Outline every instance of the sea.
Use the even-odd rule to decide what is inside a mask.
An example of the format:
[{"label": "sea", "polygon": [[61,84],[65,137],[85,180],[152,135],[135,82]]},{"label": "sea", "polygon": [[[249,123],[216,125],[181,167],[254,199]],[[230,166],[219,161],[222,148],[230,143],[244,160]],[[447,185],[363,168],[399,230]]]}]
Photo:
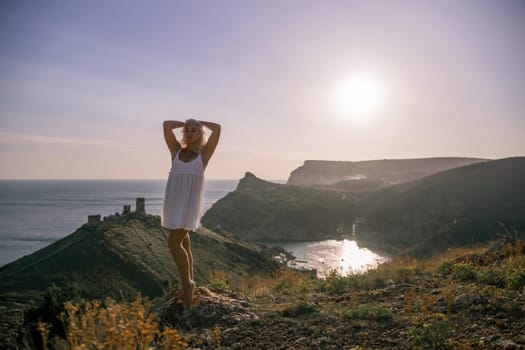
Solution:
[{"label": "sea", "polygon": [[[166,181],[162,180],[0,180],[0,266],[32,253],[73,232],[87,221],[88,215],[98,215],[105,216],[123,212],[123,205],[131,205],[131,211],[135,210],[135,202],[138,197],[145,198],[146,213],[160,216]],[[363,248],[358,247],[355,241],[348,240],[326,240],[313,242],[293,242],[281,241],[265,242],[265,244],[283,247],[297,258],[289,264],[300,269],[316,269],[321,277],[335,270],[342,275],[365,271],[387,260],[387,258]],[[228,180],[210,179],[205,181],[204,194],[205,200],[204,209],[208,210],[214,203],[236,188],[239,180]],[[271,180],[283,184],[286,180]]]}]

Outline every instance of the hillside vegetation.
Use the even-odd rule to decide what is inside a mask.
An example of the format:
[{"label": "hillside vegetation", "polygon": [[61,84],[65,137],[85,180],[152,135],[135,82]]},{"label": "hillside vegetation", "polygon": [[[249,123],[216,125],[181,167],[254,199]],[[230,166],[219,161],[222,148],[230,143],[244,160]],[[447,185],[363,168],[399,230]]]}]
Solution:
[{"label": "hillside vegetation", "polygon": [[341,193],[330,191],[294,186],[274,184],[258,179],[252,173],[247,173],[245,177],[240,181],[237,189],[215,203],[202,219],[203,225],[212,229],[222,228],[235,233],[244,239],[258,240],[275,239],[289,240],[322,239],[328,235],[336,233],[336,225],[343,217],[356,215],[357,209],[355,199],[351,197],[345,198]]},{"label": "hillside vegetation", "polygon": [[[357,350],[388,349],[519,349],[525,348],[525,339],[522,332],[525,326],[525,246],[523,242],[506,235],[505,239],[471,249],[454,250],[440,256],[424,260],[395,260],[365,274],[342,277],[334,274],[325,279],[284,268],[270,278],[230,276],[218,276],[206,287],[198,288],[200,302],[189,310],[183,309],[180,301],[169,294],[150,302],[139,299],[133,303],[116,304],[112,299],[101,302],[78,301],[57,306],[57,310],[71,310],[64,320],[66,326],[63,332],[49,327],[50,323],[33,326],[42,333],[52,340],[49,344],[62,344],[56,349],[69,349],[64,338],[86,349],[96,349],[98,345],[105,344],[115,349],[124,349],[131,343],[135,349],[148,349],[153,340],[159,349],[168,349],[162,345],[169,340],[178,348],[221,349],[349,349]],[[119,334],[111,330],[116,321],[121,320]],[[125,341],[118,341],[114,334],[125,336]],[[107,313],[116,317],[108,319]]]},{"label": "hillside vegetation", "polygon": [[356,239],[370,247],[386,251],[393,254],[410,253],[422,256],[445,250],[451,247],[494,239],[501,230],[500,222],[521,232],[525,229],[525,156],[477,163],[432,175],[415,181],[392,186],[380,190],[355,192],[273,184],[255,178],[254,174],[248,174],[241,180],[237,189],[213,205],[203,218],[203,225],[212,228],[221,227],[246,239],[259,240],[314,240],[344,237],[352,233],[352,226],[356,221],[360,222]]},{"label": "hillside vegetation", "polygon": [[[15,291],[43,290],[52,284],[59,286],[73,286],[86,296],[90,297],[109,296],[116,297],[122,294],[133,297],[138,293],[152,297],[161,295],[174,284],[178,283],[178,272],[167,245],[167,230],[161,227],[159,216],[131,213],[120,216],[113,216],[95,226],[84,225],[72,234],[32,254],[15,261],[0,268],[0,294]],[[243,241],[224,232],[220,235],[204,227],[191,234],[193,255],[195,260],[194,272],[197,283],[208,283],[210,270],[232,270],[241,275],[263,274],[268,276],[277,266],[271,259],[272,252],[264,253],[262,247],[255,244]]]},{"label": "hillside vegetation", "polygon": [[525,227],[525,158],[521,157],[474,164],[446,171],[412,182],[395,186],[373,194],[368,198],[364,207],[366,222],[363,226],[363,234],[360,239],[399,251],[410,247],[415,254],[422,255],[444,250],[452,246],[460,246],[477,242],[483,242],[495,238],[497,233],[502,231],[501,224],[523,231]]}]

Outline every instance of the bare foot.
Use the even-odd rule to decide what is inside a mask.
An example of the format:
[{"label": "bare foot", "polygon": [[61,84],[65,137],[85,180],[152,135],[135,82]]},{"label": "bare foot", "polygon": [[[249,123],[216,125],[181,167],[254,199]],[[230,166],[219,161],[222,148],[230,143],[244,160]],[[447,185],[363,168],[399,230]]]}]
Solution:
[{"label": "bare foot", "polygon": [[183,286],[183,303],[186,308],[188,308],[193,304],[194,296],[195,284],[192,280],[189,285],[185,286]]}]

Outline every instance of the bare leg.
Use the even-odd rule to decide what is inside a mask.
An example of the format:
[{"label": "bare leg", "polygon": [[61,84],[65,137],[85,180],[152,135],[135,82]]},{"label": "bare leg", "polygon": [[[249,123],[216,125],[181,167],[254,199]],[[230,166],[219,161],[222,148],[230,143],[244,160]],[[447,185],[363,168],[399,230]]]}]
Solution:
[{"label": "bare leg", "polygon": [[182,246],[185,250],[188,256],[189,268],[190,281],[194,281],[193,272],[193,260],[190,243],[191,243],[191,241],[188,233],[185,237],[182,242]]},{"label": "bare leg", "polygon": [[187,237],[188,233],[185,229],[177,229],[171,231],[171,232],[168,244],[173,258],[176,264],[180,274],[183,290],[183,302],[186,307],[189,307],[193,301],[193,294],[194,284],[190,277],[190,270],[189,255],[182,245],[183,240]]}]

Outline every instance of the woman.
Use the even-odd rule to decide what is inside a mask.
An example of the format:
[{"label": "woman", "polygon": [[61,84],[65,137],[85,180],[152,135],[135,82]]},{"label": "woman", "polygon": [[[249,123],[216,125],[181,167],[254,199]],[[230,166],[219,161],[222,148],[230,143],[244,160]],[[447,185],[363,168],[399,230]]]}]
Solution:
[{"label": "woman", "polygon": [[[219,124],[191,119],[184,122],[176,121],[163,121],[164,137],[171,154],[172,165],[167,182],[161,216],[161,225],[170,231],[168,245],[181,277],[183,296],[183,303],[187,308],[193,303],[194,293],[196,286],[193,277],[193,261],[190,246],[189,231],[194,230],[199,226],[203,208],[203,193],[204,171],[218,144],[221,128]],[[183,127],[183,136],[180,144],[175,137],[173,129]],[[211,134],[206,142],[204,126],[211,130]]]}]

